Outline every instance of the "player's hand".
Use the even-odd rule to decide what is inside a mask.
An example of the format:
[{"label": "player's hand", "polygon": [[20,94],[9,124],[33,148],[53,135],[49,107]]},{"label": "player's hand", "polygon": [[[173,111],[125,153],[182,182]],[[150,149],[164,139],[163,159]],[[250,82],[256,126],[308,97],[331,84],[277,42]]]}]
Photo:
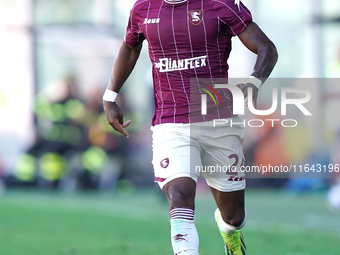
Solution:
[{"label": "player's hand", "polygon": [[122,134],[128,138],[129,138],[129,135],[124,128],[128,126],[131,122],[131,120],[125,121],[127,122],[123,123],[123,113],[119,106],[114,102],[113,103],[111,102],[103,101],[103,105],[106,116],[107,119],[112,128]]},{"label": "player's hand", "polygon": [[257,98],[259,89],[254,85],[251,83],[248,83],[244,84],[238,84],[237,87],[239,87],[242,91],[243,92],[247,107],[248,107],[248,88],[251,88],[252,90],[252,102],[255,109],[257,109]]}]

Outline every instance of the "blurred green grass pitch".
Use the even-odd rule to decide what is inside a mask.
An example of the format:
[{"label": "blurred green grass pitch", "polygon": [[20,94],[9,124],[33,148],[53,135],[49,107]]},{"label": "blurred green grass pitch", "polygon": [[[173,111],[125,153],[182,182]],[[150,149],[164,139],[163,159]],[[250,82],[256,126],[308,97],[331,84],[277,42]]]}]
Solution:
[{"label": "blurred green grass pitch", "polygon": [[[116,196],[111,194],[89,193],[80,193],[69,195],[56,192],[39,192],[11,190],[0,196],[0,254],[9,255],[94,255],[173,255],[170,240],[170,229],[167,204],[155,190],[138,190],[133,196]],[[340,214],[330,212],[325,205],[324,195],[304,195],[293,197],[276,191],[266,190],[261,191],[248,189],[246,195],[248,218],[247,224],[243,231],[247,244],[248,255],[340,255]],[[196,214],[195,219],[200,238],[200,255],[224,255],[222,241],[213,218],[215,207],[211,194],[198,193],[196,203]]]}]

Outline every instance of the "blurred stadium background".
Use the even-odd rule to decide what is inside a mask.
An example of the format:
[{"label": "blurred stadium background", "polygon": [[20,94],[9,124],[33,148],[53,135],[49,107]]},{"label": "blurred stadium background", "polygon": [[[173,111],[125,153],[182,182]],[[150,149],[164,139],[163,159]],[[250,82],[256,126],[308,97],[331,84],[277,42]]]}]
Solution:
[{"label": "blurred stadium background", "polygon": [[[153,112],[153,101],[150,63],[145,43],[140,60],[119,97],[127,119],[132,119],[128,140],[112,131],[107,124],[102,108],[101,96],[107,84],[114,59],[124,35],[130,8],[135,0],[0,0],[0,218],[0,254],[171,254],[167,206],[162,195],[153,181],[150,123]],[[340,84],[337,79],[340,75],[340,2],[336,0],[242,0],[252,11],[255,20],[277,46],[280,58],[271,78],[302,78],[316,97],[314,117],[293,129],[275,128],[249,133],[245,141],[245,151],[248,164],[340,164]],[[324,178],[312,178],[308,175],[297,178],[287,175],[282,178],[249,178],[247,194],[248,223],[244,231],[249,248],[249,254],[258,255],[288,254],[293,255],[340,254],[340,212],[328,205],[327,198],[330,189],[336,185],[337,175],[330,174]],[[223,254],[223,247],[212,216],[215,207],[205,183],[199,181],[196,219],[200,234],[201,254]],[[235,37],[230,61],[230,77],[249,77],[255,58]],[[340,191],[333,200],[340,206]],[[265,102],[266,92],[261,90],[261,96]]]}]

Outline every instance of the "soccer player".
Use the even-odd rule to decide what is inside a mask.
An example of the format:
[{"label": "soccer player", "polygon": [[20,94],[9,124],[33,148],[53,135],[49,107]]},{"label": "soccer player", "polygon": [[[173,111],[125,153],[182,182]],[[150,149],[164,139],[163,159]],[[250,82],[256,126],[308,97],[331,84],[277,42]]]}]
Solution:
[{"label": "soccer player", "polygon": [[152,122],[153,142],[153,163],[156,181],[167,197],[170,209],[171,238],[174,254],[189,255],[198,254],[198,236],[194,223],[194,203],[197,177],[203,175],[211,189],[217,205],[215,216],[224,244],[226,254],[246,254],[246,246],[240,230],[244,225],[246,218],[244,203],[245,177],[240,171],[236,173],[212,175],[195,171],[194,165],[208,166],[217,164],[221,166],[233,165],[239,170],[243,160],[242,143],[244,130],[242,125],[229,126],[221,125],[211,131],[211,123],[216,117],[238,121],[230,106],[231,95],[229,90],[220,91],[221,105],[208,104],[207,109],[208,114],[192,114],[190,107],[201,102],[192,97],[193,88],[200,92],[201,78],[213,81],[208,87],[213,88],[214,79],[228,79],[228,66],[227,62],[231,49],[231,38],[236,35],[248,49],[258,55],[249,82],[237,85],[247,97],[247,88],[252,88],[252,98],[255,108],[258,90],[274,68],[278,56],[275,46],[253,21],[250,11],[238,0],[137,0],[131,11],[126,34],[114,64],[109,84],[103,96],[103,104],[109,124],[117,131],[129,138],[125,129],[132,121],[123,122],[123,114],[115,100],[122,86],[132,71],[141,51],[143,41],[148,40],[149,54],[153,67],[153,75],[155,110]]}]

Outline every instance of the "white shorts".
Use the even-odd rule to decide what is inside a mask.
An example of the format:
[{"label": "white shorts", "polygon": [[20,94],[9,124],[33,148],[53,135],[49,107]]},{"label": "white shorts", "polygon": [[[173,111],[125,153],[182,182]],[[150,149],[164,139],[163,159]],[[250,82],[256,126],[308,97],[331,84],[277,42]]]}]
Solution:
[{"label": "white shorts", "polygon": [[197,182],[198,176],[203,176],[209,186],[223,192],[227,192],[241,190],[245,189],[245,175],[240,169],[241,165],[244,164],[244,157],[242,148],[242,144],[244,136],[244,127],[239,116],[232,117],[233,123],[232,127],[228,124],[219,124],[214,127],[213,121],[187,124],[169,123],[157,125],[151,128],[152,132],[153,148],[153,163],[155,178],[161,189],[166,184],[172,180],[181,177],[189,177]]}]

